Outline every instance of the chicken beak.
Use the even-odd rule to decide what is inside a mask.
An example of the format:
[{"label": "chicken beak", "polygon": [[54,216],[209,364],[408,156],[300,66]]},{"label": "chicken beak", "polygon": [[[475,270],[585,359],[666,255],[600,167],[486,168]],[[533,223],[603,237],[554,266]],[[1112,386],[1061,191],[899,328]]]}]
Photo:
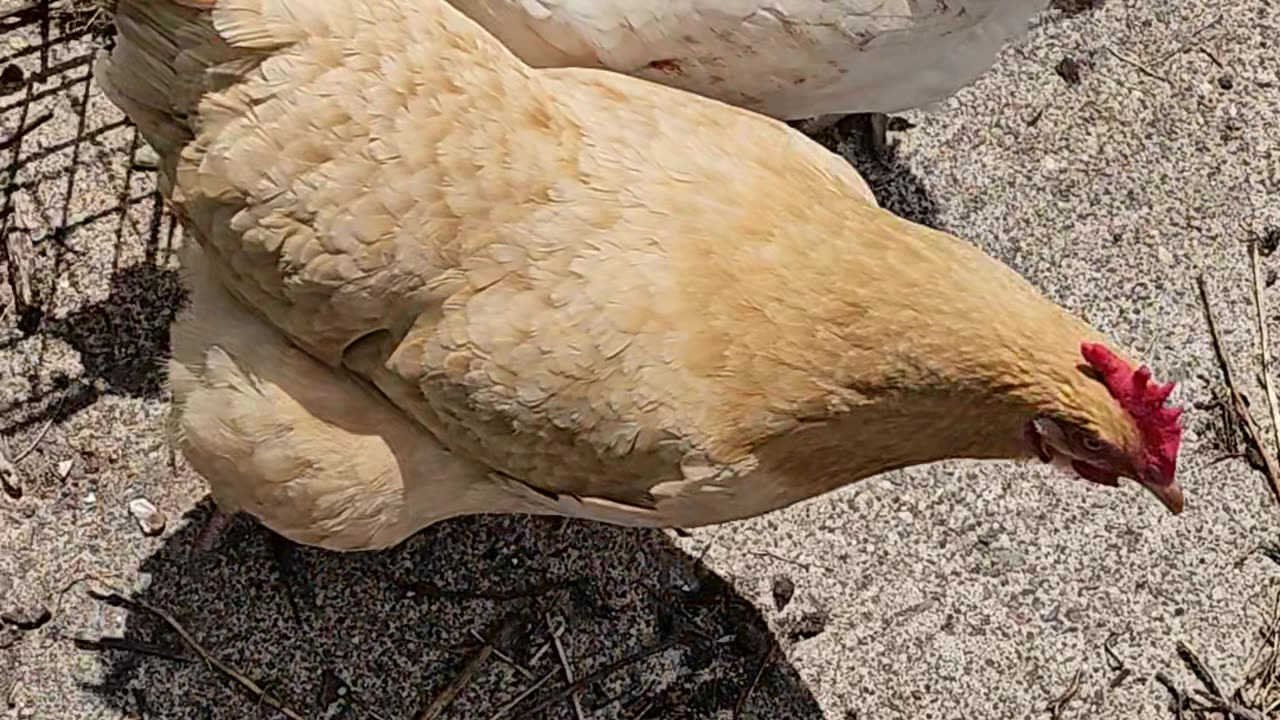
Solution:
[{"label": "chicken beak", "polygon": [[1154,494],[1165,506],[1171,513],[1176,515],[1181,513],[1184,507],[1184,498],[1182,489],[1176,482],[1166,483],[1160,483],[1142,482],[1141,484]]}]

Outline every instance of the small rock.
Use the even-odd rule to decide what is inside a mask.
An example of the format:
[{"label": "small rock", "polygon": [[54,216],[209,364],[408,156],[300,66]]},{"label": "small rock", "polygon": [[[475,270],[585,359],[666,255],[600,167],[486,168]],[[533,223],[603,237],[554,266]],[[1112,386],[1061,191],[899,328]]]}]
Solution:
[{"label": "small rock", "polygon": [[772,585],[772,594],[776,609],[780,612],[789,604],[795,593],[795,584],[790,578],[784,575],[781,575],[774,578]]},{"label": "small rock", "polygon": [[144,535],[149,536],[156,536],[164,532],[167,520],[165,514],[159,510],[148,500],[144,498],[138,498],[131,501],[128,506],[130,512],[137,522]]},{"label": "small rock", "polygon": [[25,73],[17,64],[9,63],[0,72],[0,94],[10,94],[19,90],[25,85]]},{"label": "small rock", "polygon": [[1055,71],[1068,85],[1075,86],[1081,84],[1081,63],[1074,58],[1068,56],[1063,58],[1055,65]]},{"label": "small rock", "polygon": [[57,462],[56,470],[59,480],[64,481],[67,479],[73,466],[73,460],[68,459]]},{"label": "small rock", "polygon": [[1009,548],[997,548],[992,553],[992,559],[1003,568],[1001,570],[1018,570],[1022,568],[1028,563],[1025,554],[1018,550]]},{"label": "small rock", "polygon": [[42,626],[51,619],[51,613],[48,607],[39,601],[26,604],[13,606],[0,613],[0,619],[6,623],[23,630],[33,630]]},{"label": "small rock", "polygon": [[160,158],[157,152],[149,145],[143,145],[135,152],[132,163],[135,168],[147,170],[153,170],[159,167],[160,162]]}]

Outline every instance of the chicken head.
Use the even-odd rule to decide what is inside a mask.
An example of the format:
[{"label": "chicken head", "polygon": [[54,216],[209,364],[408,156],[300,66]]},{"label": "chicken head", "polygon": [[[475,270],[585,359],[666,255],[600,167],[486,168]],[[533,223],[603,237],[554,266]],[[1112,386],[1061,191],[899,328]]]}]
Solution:
[{"label": "chicken head", "polygon": [[1130,365],[1101,343],[1084,343],[1080,349],[1087,365],[1084,369],[1105,386],[1111,396],[1128,416],[1128,425],[1112,429],[1059,417],[1039,416],[1027,424],[1026,435],[1039,459],[1070,470],[1085,480],[1114,488],[1120,477],[1133,479],[1150,491],[1174,514],[1181,513],[1184,503],[1182,489],[1176,481],[1176,461],[1181,439],[1180,408],[1166,407],[1165,402],[1174,388],[1174,383],[1163,385],[1152,383],[1150,371],[1145,365],[1133,371]]}]

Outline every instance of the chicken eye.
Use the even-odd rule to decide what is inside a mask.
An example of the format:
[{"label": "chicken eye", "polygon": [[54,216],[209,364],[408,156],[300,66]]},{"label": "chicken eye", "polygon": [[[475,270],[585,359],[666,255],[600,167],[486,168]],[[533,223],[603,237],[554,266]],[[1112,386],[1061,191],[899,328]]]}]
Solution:
[{"label": "chicken eye", "polygon": [[1097,452],[1103,450],[1103,445],[1101,441],[1095,438],[1088,436],[1082,436],[1081,441],[1082,447],[1089,452]]}]

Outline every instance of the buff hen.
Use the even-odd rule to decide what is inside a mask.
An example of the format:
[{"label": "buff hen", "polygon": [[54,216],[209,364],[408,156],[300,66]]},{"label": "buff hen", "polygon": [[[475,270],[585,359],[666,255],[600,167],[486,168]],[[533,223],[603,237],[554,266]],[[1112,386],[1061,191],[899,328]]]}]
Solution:
[{"label": "buff hen", "polygon": [[1176,513],[1184,503],[1175,476],[1181,429],[1168,393],[1089,325],[1048,300],[1015,272],[966,242],[877,208],[850,165],[777,120],[673,88],[598,69],[532,69],[468,17],[439,0],[119,0],[116,46],[97,60],[95,77],[161,154],[161,183],[188,233],[193,306],[174,332],[174,437],[225,512],[247,511],[291,540],[343,550],[385,547],[444,517],[481,512],[546,513],[637,525],[691,527],[762,514],[888,470],[950,458],[1043,459],[1105,486],[1133,477]]}]

